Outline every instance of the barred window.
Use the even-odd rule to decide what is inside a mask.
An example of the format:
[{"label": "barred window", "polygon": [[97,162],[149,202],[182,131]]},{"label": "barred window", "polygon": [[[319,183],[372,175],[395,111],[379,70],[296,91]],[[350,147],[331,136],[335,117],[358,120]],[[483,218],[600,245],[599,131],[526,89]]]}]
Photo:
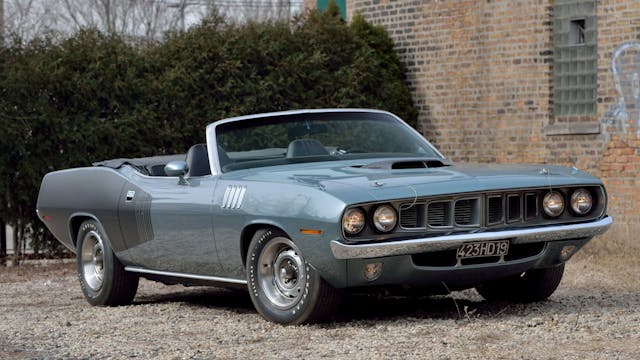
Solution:
[{"label": "barred window", "polygon": [[593,115],[596,111],[597,68],[596,18],[596,0],[556,0],[554,7],[554,98],[555,116]]}]

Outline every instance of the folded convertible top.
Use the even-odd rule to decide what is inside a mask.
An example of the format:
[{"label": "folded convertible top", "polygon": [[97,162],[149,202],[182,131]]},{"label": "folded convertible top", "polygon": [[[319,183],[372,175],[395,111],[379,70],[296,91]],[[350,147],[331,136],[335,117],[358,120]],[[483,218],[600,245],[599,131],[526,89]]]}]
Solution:
[{"label": "folded convertible top", "polygon": [[163,176],[164,170],[160,174],[158,169],[163,168],[168,162],[179,160],[185,160],[186,154],[176,154],[174,155],[168,155],[139,158],[123,158],[106,160],[93,163],[92,166],[102,166],[117,169],[125,165],[130,165],[138,171],[146,175],[157,176]]}]

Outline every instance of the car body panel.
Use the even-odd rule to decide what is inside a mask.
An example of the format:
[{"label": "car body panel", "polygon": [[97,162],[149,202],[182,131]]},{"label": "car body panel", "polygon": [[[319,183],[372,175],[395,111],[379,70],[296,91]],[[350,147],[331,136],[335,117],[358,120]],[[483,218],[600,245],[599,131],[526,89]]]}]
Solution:
[{"label": "car body panel", "polygon": [[[130,179],[123,188],[119,205],[120,225],[128,246],[131,259],[139,266],[162,271],[173,271],[197,274],[219,274],[219,269],[213,234],[213,206],[212,199],[217,178],[205,177],[192,178],[184,185],[179,184],[177,178],[165,177],[151,177],[141,175],[131,168],[122,171]],[[135,192],[133,200],[128,201],[125,197],[133,191]]]},{"label": "car body panel", "polygon": [[119,230],[119,224],[117,210],[119,195],[126,181],[124,177],[114,169],[106,168],[87,167],[57,171],[47,174],[43,179],[43,184],[46,184],[47,190],[39,193],[37,208],[41,218],[46,213],[51,219],[44,222],[54,236],[66,247],[75,252],[75,236],[72,232],[72,220],[77,217],[87,217],[99,218],[104,227],[111,229],[109,236],[112,248],[123,256],[126,256],[127,245]]}]

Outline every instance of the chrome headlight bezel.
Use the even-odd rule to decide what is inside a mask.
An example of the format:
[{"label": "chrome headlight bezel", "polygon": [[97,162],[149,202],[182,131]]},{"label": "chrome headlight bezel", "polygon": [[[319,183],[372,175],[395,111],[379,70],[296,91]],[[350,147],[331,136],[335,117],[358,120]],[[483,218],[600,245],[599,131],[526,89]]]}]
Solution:
[{"label": "chrome headlight bezel", "polygon": [[542,204],[543,209],[546,215],[550,217],[555,218],[559,217],[564,212],[565,206],[565,201],[564,196],[559,192],[555,191],[551,191],[544,195],[543,199]]},{"label": "chrome headlight bezel", "polygon": [[363,209],[356,207],[345,210],[342,219],[342,229],[346,235],[354,236],[362,232],[366,225],[366,215]]},{"label": "chrome headlight bezel", "polygon": [[[579,188],[572,193],[570,200],[570,205],[571,209],[575,214],[579,216],[583,216],[589,214],[592,209],[594,204],[593,199],[591,192],[583,188]],[[586,208],[581,208],[581,205],[585,205],[586,203]]]},{"label": "chrome headlight bezel", "polygon": [[373,213],[371,220],[376,230],[382,233],[388,233],[394,230],[398,222],[398,216],[396,210],[392,206],[387,204],[383,204],[378,206]]}]

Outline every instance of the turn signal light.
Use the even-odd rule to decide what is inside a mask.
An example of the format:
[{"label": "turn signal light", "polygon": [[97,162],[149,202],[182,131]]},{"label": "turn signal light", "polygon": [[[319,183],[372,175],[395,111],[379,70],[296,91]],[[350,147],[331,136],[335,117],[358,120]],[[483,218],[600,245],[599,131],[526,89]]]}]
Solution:
[{"label": "turn signal light", "polygon": [[377,280],[375,279],[379,278],[382,273],[382,263],[368,263],[370,264],[366,264],[364,271],[364,275],[367,280],[370,281]]}]

